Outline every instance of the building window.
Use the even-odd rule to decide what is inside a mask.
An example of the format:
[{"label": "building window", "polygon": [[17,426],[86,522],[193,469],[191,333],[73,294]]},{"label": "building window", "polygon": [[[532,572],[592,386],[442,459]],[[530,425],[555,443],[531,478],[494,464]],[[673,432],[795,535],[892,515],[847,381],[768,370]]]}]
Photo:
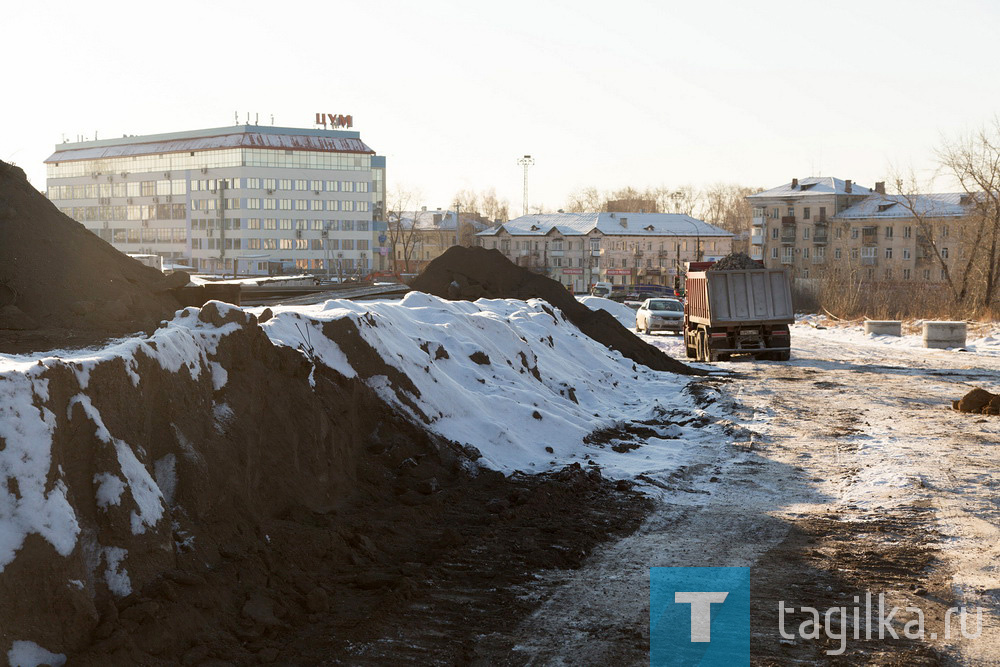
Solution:
[{"label": "building window", "polygon": [[810,212],[810,207],[804,207],[803,210],[803,219],[805,220],[809,220],[810,218],[811,210]]},{"label": "building window", "polygon": [[771,250],[771,258],[773,259],[777,259],[778,257],[778,251],[777,247],[772,247]]},{"label": "building window", "polygon": [[771,235],[772,239],[778,239],[779,237],[779,228],[776,227],[771,229]]},{"label": "building window", "polygon": [[947,247],[943,247],[940,251],[940,255],[942,259],[948,259],[949,255],[949,251]]},{"label": "building window", "polygon": [[802,238],[805,240],[809,240],[810,236],[810,228],[808,227],[804,227],[803,229]]},{"label": "building window", "polygon": [[911,276],[911,270],[907,268],[908,269],[903,269],[903,279],[905,280],[909,280]]},{"label": "building window", "polygon": [[851,230],[851,239],[855,239],[859,238],[859,229],[856,227],[852,227]]},{"label": "building window", "polygon": [[911,238],[911,227],[909,226],[904,226],[903,229],[903,237],[906,238]]},{"label": "building window", "polygon": [[890,224],[885,227],[885,238],[888,239],[892,239],[893,237],[893,228]]},{"label": "building window", "polygon": [[893,249],[890,247],[886,247],[885,250],[885,258],[888,259],[892,259],[893,255]]},{"label": "building window", "polygon": [[773,208],[772,213],[772,219],[776,219],[780,218],[780,213],[779,208],[775,207],[777,208]]},{"label": "building window", "polygon": [[925,269],[923,273],[923,278],[926,282],[930,280],[930,271],[929,269]]},{"label": "building window", "polygon": [[842,258],[842,251],[840,248],[836,248],[834,252],[835,259],[839,259],[838,260]]}]

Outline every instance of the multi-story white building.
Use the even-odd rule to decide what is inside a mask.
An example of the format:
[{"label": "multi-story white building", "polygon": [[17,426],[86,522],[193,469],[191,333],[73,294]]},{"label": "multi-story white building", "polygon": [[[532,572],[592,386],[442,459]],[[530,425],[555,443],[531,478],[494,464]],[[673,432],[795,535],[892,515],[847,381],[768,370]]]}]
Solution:
[{"label": "multi-story white building", "polygon": [[677,284],[687,262],[719,259],[731,251],[733,234],[723,229],[683,214],[637,213],[569,213],[526,215],[478,234],[479,245],[500,251],[513,262],[549,276],[577,292],[586,291],[594,282],[610,282],[618,285],[639,283],[672,286]]},{"label": "multi-story white building", "polygon": [[188,264],[200,272],[263,274],[300,271],[335,274],[366,273],[384,262],[382,213],[385,209],[385,162],[352,131],[287,128],[239,124],[233,127],[60,144],[47,160],[47,195],[59,209],[123,252],[153,254]]}]

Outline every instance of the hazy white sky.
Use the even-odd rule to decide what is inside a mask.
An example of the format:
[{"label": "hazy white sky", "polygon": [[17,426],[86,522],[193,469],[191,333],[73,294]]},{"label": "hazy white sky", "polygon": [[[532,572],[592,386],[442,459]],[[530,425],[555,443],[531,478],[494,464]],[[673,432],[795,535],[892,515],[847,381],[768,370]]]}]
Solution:
[{"label": "hazy white sky", "polygon": [[199,2],[55,2],[6,4],[0,29],[5,56],[0,159],[22,165],[35,185],[44,190],[44,160],[63,137],[105,138],[233,125],[235,110],[281,126],[312,127],[316,112],[352,114],[363,139],[388,161],[388,183],[420,191],[427,207],[448,207],[456,190],[494,188],[520,213],[522,173],[516,159],[529,152],[537,162],[529,174],[529,203],[556,209],[579,187],[704,185],[720,181],[767,187],[810,175],[834,175],[870,186],[894,165],[931,175],[934,149],[944,139],[990,121],[1000,106],[995,36],[1000,23],[1000,4],[986,1],[782,2],[511,0],[488,3],[463,1]]}]

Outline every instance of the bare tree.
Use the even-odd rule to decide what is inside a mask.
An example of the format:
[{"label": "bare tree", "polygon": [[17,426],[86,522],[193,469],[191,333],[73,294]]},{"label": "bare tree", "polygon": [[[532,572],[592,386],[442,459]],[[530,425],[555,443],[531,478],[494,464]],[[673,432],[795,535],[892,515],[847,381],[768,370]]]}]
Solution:
[{"label": "bare tree", "polygon": [[470,214],[480,220],[492,225],[499,221],[501,225],[509,220],[509,201],[498,197],[494,187],[480,192],[464,189],[455,194],[454,202],[459,207],[461,212]]},{"label": "bare tree", "polygon": [[752,207],[746,197],[760,191],[760,188],[753,188],[735,184],[717,183],[706,188],[702,194],[698,217],[710,223],[737,234],[751,229],[752,223]]},{"label": "bare tree", "polygon": [[510,205],[508,199],[502,199],[498,197],[494,188],[491,188],[480,195],[480,203],[481,209],[478,211],[488,224],[504,223],[509,221],[509,211]]},{"label": "bare tree", "polygon": [[966,230],[969,266],[975,266],[978,277],[978,304],[983,307],[991,307],[1000,278],[1000,183],[1000,118],[994,118],[992,124],[943,145],[937,152],[939,162],[957,181],[966,195],[965,202],[970,208],[970,228]]},{"label": "bare tree", "polygon": [[416,225],[417,207],[416,203],[421,197],[420,193],[397,186],[389,198],[387,216],[387,234],[392,254],[393,273],[410,272],[410,261],[419,238]]},{"label": "bare tree", "polygon": [[603,205],[607,198],[595,187],[591,186],[576,190],[570,194],[569,199],[566,204],[564,210],[568,212],[598,212],[603,210]]}]

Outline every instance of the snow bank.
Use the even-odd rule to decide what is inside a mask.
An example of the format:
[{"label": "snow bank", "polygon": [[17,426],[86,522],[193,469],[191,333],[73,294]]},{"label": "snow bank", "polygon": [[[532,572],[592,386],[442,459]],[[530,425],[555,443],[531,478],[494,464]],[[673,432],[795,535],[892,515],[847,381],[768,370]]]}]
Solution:
[{"label": "snow bank", "polygon": [[[401,301],[365,303],[334,300],[316,306],[272,307],[275,316],[262,326],[274,342],[299,349],[348,377],[362,376],[389,403],[442,437],[479,449],[484,464],[505,472],[550,470],[587,457],[598,462],[609,477],[627,477],[650,471],[650,467],[669,468],[685,459],[683,442],[705,438],[699,429],[680,426],[649,439],[639,452],[619,452],[586,441],[589,434],[629,421],[663,419],[674,413],[680,421],[689,421],[697,409],[684,389],[689,379],[637,365],[586,336],[543,300],[448,301],[413,291]],[[391,379],[385,371],[373,376],[324,332],[324,324],[347,319],[354,325],[363,339],[387,365],[401,373],[409,383]]]},{"label": "snow bank", "polygon": [[592,310],[603,310],[610,313],[626,328],[634,330],[636,323],[636,311],[628,306],[612,300],[601,297],[593,296],[581,296],[576,299]]}]

